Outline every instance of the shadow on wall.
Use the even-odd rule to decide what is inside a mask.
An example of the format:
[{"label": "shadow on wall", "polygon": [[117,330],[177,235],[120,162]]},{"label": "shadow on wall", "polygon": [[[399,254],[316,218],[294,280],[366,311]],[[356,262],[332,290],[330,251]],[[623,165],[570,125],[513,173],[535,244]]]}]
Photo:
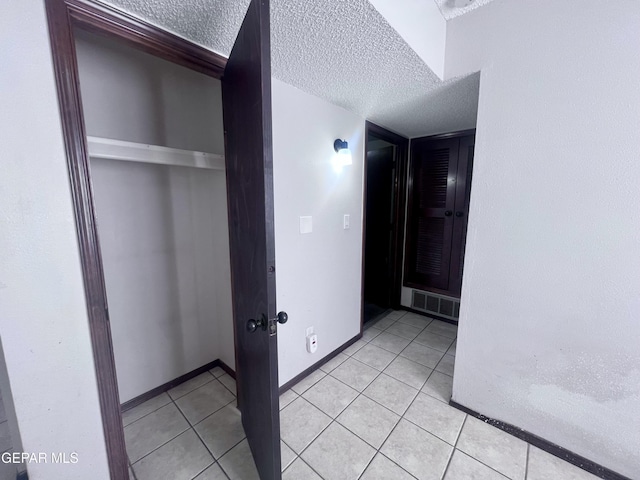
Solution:
[{"label": "shadow on wall", "polygon": [[[10,385],[1,339],[0,340],[0,449],[3,458],[0,462],[0,480],[15,480],[17,475],[24,472],[26,475],[26,464],[21,464],[5,463],[4,459],[9,457],[9,454],[22,452],[22,445],[20,437]],[[19,478],[28,478],[25,476]]]}]

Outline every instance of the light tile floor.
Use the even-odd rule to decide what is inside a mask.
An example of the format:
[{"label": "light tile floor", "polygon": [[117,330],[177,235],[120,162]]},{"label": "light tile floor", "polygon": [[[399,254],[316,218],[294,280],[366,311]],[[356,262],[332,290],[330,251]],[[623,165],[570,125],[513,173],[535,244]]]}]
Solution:
[{"label": "light tile floor", "polygon": [[[2,396],[2,392],[0,392],[0,453],[14,453],[13,443],[11,437],[11,435],[3,398]],[[15,465],[8,463],[0,462],[0,480],[15,480],[17,473],[17,469]]]},{"label": "light tile floor", "polygon": [[[411,313],[396,311],[380,319],[365,330],[363,338],[306,377],[280,396],[283,480],[385,480],[423,479],[448,480],[540,480],[547,479],[588,480],[596,477],[456,409],[448,405],[452,388],[457,330],[456,326]],[[131,461],[131,478],[138,480],[251,480],[259,478],[251,458],[235,401],[235,381],[217,367],[125,413],[123,419],[128,453]]]},{"label": "light tile floor", "polygon": [[124,413],[123,420],[127,450],[130,462],[130,479],[141,480],[258,480],[258,475],[253,462],[247,462],[247,458],[251,458],[240,418],[240,412],[236,409],[235,380],[218,367],[194,378]]},{"label": "light tile floor", "polygon": [[283,479],[366,480],[403,479],[466,480],[543,480],[590,480],[596,477],[498,429],[449,406],[453,379],[457,330],[456,326],[411,313],[394,311],[366,329],[363,338],[281,395],[281,436],[283,443]]}]

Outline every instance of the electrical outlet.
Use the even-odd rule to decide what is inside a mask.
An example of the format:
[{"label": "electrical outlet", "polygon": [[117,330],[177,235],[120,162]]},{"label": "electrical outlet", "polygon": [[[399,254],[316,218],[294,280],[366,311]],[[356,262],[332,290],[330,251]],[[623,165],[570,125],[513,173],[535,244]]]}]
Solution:
[{"label": "electrical outlet", "polygon": [[310,353],[315,353],[317,350],[317,334],[313,334],[306,337],[306,343],[307,351]]}]

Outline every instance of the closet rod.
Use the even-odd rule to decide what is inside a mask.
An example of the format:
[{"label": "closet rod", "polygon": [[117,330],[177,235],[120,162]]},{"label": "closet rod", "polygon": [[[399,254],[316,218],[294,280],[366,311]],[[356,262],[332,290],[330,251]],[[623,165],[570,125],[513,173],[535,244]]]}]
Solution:
[{"label": "closet rod", "polygon": [[225,170],[225,161],[223,155],[179,149],[119,140],[88,136],[89,157],[93,158],[137,162],[195,168]]}]

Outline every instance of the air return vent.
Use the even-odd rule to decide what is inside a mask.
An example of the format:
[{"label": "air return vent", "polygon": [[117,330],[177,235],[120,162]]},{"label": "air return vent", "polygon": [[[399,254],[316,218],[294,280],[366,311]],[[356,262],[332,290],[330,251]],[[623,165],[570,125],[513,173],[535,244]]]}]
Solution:
[{"label": "air return vent", "polygon": [[418,290],[412,290],[412,302],[411,307],[414,309],[434,314],[454,320],[458,320],[459,314],[459,299],[422,291]]}]

